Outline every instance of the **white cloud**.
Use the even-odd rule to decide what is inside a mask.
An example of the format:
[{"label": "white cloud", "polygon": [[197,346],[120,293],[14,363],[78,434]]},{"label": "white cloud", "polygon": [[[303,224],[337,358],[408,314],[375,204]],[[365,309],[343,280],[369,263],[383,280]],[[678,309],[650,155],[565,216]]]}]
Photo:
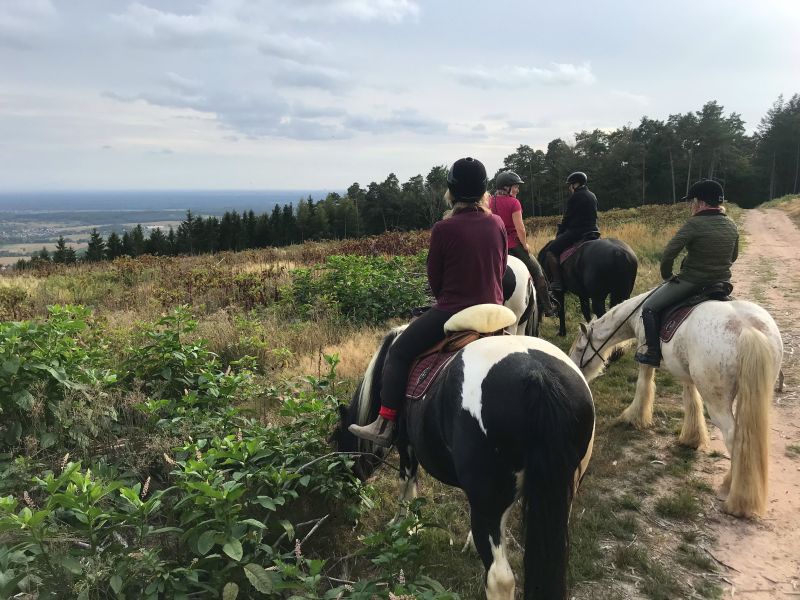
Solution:
[{"label": "white cloud", "polygon": [[210,0],[190,13],[183,14],[160,9],[138,2],[130,3],[124,12],[112,16],[113,20],[123,25],[132,32],[147,39],[169,43],[216,44],[223,43],[256,44],[265,54],[294,57],[323,48],[319,42],[302,36],[291,36],[275,31],[274,25],[291,21],[382,21],[397,24],[420,13],[416,2],[408,0]]},{"label": "white cloud", "polygon": [[132,32],[150,40],[171,43],[223,43],[236,39],[238,33],[243,29],[243,25],[234,15],[216,10],[209,10],[208,4],[202,11],[192,14],[182,14],[166,12],[137,2],[129,5],[124,13],[111,16],[113,20],[125,26]]},{"label": "white cloud", "polygon": [[3,0],[0,4],[0,45],[26,46],[30,41],[31,36],[36,36],[44,32],[51,27],[57,17],[57,11],[50,0]]},{"label": "white cloud", "polygon": [[302,88],[314,88],[336,92],[344,90],[350,82],[350,76],[343,71],[333,68],[308,64],[292,61],[284,61],[283,63],[274,66],[271,78],[273,82],[283,86]]},{"label": "white cloud", "polygon": [[374,117],[367,115],[351,115],[345,119],[345,125],[354,130],[376,134],[383,134],[403,131],[426,135],[445,133],[449,130],[446,122],[426,116],[415,110],[407,109],[405,110],[393,110],[388,116]]},{"label": "white cloud", "polygon": [[306,21],[321,20],[335,20],[382,21],[392,23],[399,23],[409,18],[416,18],[420,11],[418,3],[412,0],[276,0],[270,4],[281,5],[289,18]]},{"label": "white cloud", "polygon": [[633,93],[622,90],[612,90],[611,94],[617,97],[622,99],[644,107],[650,105],[650,100],[647,96]]},{"label": "white cloud", "polygon": [[319,55],[319,54],[325,50],[325,45],[313,39],[306,37],[302,37],[280,33],[268,33],[258,42],[258,47],[261,53],[268,56],[273,56],[286,59],[297,60]]},{"label": "white cloud", "polygon": [[495,87],[512,85],[517,87],[522,86],[549,85],[558,86],[581,85],[592,85],[596,80],[589,64],[577,65],[566,63],[551,63],[550,68],[529,67],[512,65],[506,65],[493,70],[483,67],[474,68],[445,66],[443,70],[463,85],[485,89],[489,89]]}]

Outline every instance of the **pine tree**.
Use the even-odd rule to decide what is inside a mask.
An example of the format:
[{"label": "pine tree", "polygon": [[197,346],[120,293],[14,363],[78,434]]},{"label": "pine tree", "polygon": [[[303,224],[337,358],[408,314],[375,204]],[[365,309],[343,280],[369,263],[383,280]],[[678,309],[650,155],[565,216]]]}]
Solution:
[{"label": "pine tree", "polygon": [[105,253],[107,260],[113,260],[123,255],[124,252],[121,239],[116,232],[112,232],[109,236],[107,241]]},{"label": "pine tree", "polygon": [[177,247],[176,236],[174,231],[172,227],[170,226],[167,236],[168,254],[173,256],[177,254]]},{"label": "pine tree", "polygon": [[57,242],[55,250],[52,257],[52,262],[59,264],[65,264],[67,261],[67,247],[65,239],[63,236],[60,236]]},{"label": "pine tree", "polygon": [[157,227],[152,229],[149,237],[145,244],[145,252],[155,256],[163,256],[169,254],[169,243],[161,228]]},{"label": "pine tree", "polygon": [[143,229],[141,224],[137,224],[130,234],[130,256],[137,257],[145,253],[145,238]]},{"label": "pine tree", "polygon": [[132,247],[130,234],[126,231],[124,231],[121,239],[122,249],[122,254],[126,256],[133,256],[133,251]]},{"label": "pine tree", "polygon": [[85,256],[85,260],[88,262],[98,262],[104,260],[105,256],[105,251],[106,245],[101,235],[97,231],[97,229],[93,229],[91,233]]}]

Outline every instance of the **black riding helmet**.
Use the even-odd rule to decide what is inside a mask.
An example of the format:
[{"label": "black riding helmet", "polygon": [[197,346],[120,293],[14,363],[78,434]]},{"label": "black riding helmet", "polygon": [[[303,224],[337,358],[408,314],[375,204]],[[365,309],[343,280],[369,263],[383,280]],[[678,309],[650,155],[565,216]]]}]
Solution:
[{"label": "black riding helmet", "polygon": [[573,184],[577,183],[581,185],[585,185],[588,180],[587,175],[583,172],[572,172],[567,178],[565,184]]},{"label": "black riding helmet", "polygon": [[508,188],[514,185],[521,185],[525,183],[517,173],[510,171],[504,171],[497,175],[495,183],[495,187],[497,190]]},{"label": "black riding helmet", "polygon": [[708,204],[717,206],[724,201],[724,192],[721,184],[713,180],[708,179],[695,182],[690,188],[686,196],[681,200],[688,201],[696,198]]},{"label": "black riding helmet", "polygon": [[488,183],[487,173],[483,164],[479,160],[469,157],[458,160],[452,165],[447,174],[447,187],[457,202],[477,202],[486,194]]}]

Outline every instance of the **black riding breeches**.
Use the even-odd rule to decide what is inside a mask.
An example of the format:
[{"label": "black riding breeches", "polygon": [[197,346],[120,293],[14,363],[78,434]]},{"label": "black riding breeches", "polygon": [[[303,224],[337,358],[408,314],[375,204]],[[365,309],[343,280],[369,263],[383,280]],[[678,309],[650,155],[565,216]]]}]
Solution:
[{"label": "black riding breeches", "polygon": [[532,256],[520,245],[516,245],[508,250],[509,254],[521,260],[525,264],[529,271],[534,282],[538,285],[540,281],[544,281],[544,274],[541,266],[536,259]]},{"label": "black riding breeches", "polygon": [[411,364],[417,356],[445,338],[443,326],[452,314],[432,308],[410,323],[406,329],[399,335],[388,351],[384,365],[381,394],[382,406],[394,410],[398,410],[402,408],[405,398],[406,387]]},{"label": "black riding breeches", "polygon": [[547,250],[552,253],[557,257],[567,249],[579,241],[585,234],[585,232],[568,230],[568,231],[558,235],[548,246]]},{"label": "black riding breeches", "polygon": [[651,310],[657,314],[669,307],[676,305],[682,301],[700,292],[703,288],[703,284],[697,284],[675,278],[666,282],[659,288],[646,300],[642,306],[643,310]]}]

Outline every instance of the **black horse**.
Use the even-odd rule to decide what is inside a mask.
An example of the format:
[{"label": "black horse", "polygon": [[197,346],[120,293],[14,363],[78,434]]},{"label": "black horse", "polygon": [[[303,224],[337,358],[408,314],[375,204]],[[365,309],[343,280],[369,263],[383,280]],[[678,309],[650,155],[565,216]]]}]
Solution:
[{"label": "black horse", "polygon": [[[638,259],[629,245],[620,240],[612,238],[602,238],[582,243],[574,253],[561,266],[564,291],[554,293],[559,306],[559,336],[566,336],[564,297],[566,291],[572,292],[579,297],[583,317],[587,322],[591,320],[593,312],[598,318],[606,312],[605,304],[606,298],[610,296],[609,308],[629,298],[633,290],[638,268]],[[543,247],[539,253],[539,262],[546,264],[544,257],[551,242]],[[549,279],[551,274],[546,273]]]},{"label": "black horse", "polygon": [[[408,402],[400,418],[397,446],[400,457],[401,499],[409,500],[416,496],[417,465],[421,464],[436,479],[464,490],[470,506],[472,539],[486,569],[485,583],[487,598],[513,600],[515,581],[506,557],[504,521],[516,498],[523,497],[525,528],[525,600],[556,600],[566,598],[566,578],[568,555],[568,520],[573,495],[591,454],[594,431],[594,409],[591,393],[583,376],[565,354],[548,342],[538,338],[506,335],[483,338],[462,348],[421,400]],[[373,358],[348,408],[341,406],[341,423],[334,436],[339,451],[380,452],[372,444],[357,439],[346,430],[350,423],[366,423],[378,416],[383,364],[388,348],[404,328],[391,331]],[[376,462],[362,456],[356,463],[356,472],[364,479],[373,472]]]}]

